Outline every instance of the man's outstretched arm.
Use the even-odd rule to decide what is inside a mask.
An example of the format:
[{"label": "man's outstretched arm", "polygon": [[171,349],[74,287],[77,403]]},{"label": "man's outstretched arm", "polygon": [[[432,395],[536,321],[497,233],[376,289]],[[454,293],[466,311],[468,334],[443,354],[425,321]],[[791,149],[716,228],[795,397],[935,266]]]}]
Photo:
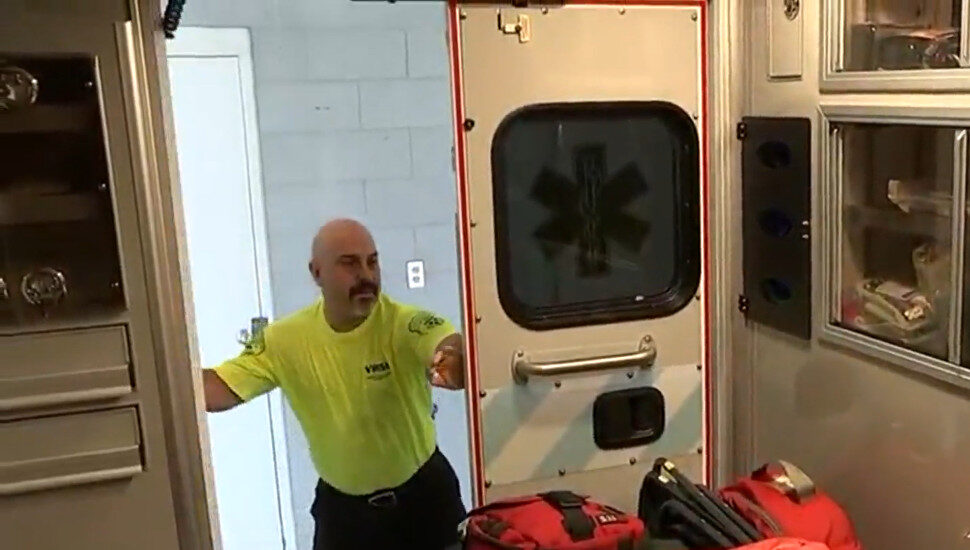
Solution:
[{"label": "man's outstretched arm", "polygon": [[203,369],[203,383],[206,408],[207,412],[219,412],[231,409],[243,402],[216,373],[213,369]]}]

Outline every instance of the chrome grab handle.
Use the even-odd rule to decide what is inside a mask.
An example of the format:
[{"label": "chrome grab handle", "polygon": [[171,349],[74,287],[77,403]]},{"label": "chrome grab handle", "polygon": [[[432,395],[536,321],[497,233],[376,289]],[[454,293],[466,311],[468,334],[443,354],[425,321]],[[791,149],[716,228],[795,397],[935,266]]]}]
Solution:
[{"label": "chrome grab handle", "polygon": [[512,364],[512,373],[514,381],[519,384],[526,384],[531,376],[545,377],[552,377],[579,373],[596,372],[618,369],[641,368],[649,368],[654,364],[657,354],[656,346],[651,336],[645,336],[640,342],[638,351],[632,353],[550,362],[533,362],[528,359],[523,352],[517,352]]}]

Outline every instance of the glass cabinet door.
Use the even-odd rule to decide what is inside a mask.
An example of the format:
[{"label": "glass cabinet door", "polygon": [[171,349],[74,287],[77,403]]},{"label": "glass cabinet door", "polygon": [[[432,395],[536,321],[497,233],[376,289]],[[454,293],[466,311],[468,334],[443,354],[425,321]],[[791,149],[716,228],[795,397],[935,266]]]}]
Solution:
[{"label": "glass cabinet door", "polygon": [[970,72],[970,46],[967,34],[968,23],[967,0],[825,0],[823,54],[825,65],[821,86],[823,90],[834,91],[864,90],[877,91],[905,90],[920,91],[967,89]]},{"label": "glass cabinet door", "polygon": [[0,52],[0,332],[31,326],[74,325],[113,320],[126,309],[122,280],[109,170],[106,156],[95,61],[85,57],[35,57],[5,56]]},{"label": "glass cabinet door", "polygon": [[844,9],[844,71],[911,70],[957,68],[961,66],[961,44],[962,0],[845,0]]},{"label": "glass cabinet door", "polygon": [[963,169],[965,131],[960,129],[906,125],[842,124],[837,126],[841,163],[836,165],[837,231],[835,238],[836,284],[839,289],[833,304],[836,323],[845,328],[943,360],[951,359],[955,337],[951,335],[951,321],[955,315],[952,291],[955,279],[954,246],[958,229],[954,215],[955,193],[958,171]]}]

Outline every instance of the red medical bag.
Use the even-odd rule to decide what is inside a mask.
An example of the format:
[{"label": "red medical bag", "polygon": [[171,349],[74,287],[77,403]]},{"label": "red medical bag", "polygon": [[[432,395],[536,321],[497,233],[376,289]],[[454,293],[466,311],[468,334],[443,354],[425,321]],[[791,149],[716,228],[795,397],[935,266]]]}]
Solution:
[{"label": "red medical bag", "polygon": [[567,491],[558,491],[495,502],[471,511],[464,530],[465,550],[636,550],[645,536],[645,529],[641,519]]},{"label": "red medical bag", "polygon": [[785,462],[762,466],[751,475],[720,491],[720,496],[766,536],[787,536],[825,543],[832,550],[862,550],[851,522],[842,508],[829,496],[816,488],[811,479],[795,466]]}]

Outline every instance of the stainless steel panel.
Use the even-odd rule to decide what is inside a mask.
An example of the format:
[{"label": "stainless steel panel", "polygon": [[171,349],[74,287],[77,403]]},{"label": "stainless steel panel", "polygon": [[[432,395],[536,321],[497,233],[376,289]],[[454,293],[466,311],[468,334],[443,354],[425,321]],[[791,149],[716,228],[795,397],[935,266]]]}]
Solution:
[{"label": "stainless steel panel", "polygon": [[804,51],[802,6],[803,0],[764,0],[769,14],[769,24],[768,33],[770,58],[768,78],[799,78],[802,74]]},{"label": "stainless steel panel", "polygon": [[[212,547],[207,527],[196,409],[186,344],[185,317],[180,311],[181,297],[168,173],[141,162],[157,146],[161,158],[168,159],[162,122],[156,59],[151,58],[162,43],[157,23],[158,3],[138,0],[96,0],[79,4],[55,0],[0,2],[0,51],[27,56],[80,56],[96,61],[104,152],[108,160],[109,201],[116,244],[115,266],[120,275],[123,311],[112,310],[86,318],[38,319],[47,331],[126,324],[128,331],[130,378],[136,382],[131,391],[110,406],[137,407],[140,431],[140,456],[145,470],[118,482],[82,484],[55,490],[33,491],[0,500],[0,532],[6,533],[5,544],[41,550],[68,548],[141,548],[147,550]],[[91,403],[50,406],[43,414],[82,413]],[[0,426],[19,421],[37,410],[0,411]],[[73,472],[90,472],[105,465],[72,463]],[[120,467],[130,458],[121,450],[118,460],[104,467],[107,472]],[[6,325],[5,334],[27,331],[23,326]],[[9,292],[22,290],[5,276]],[[75,219],[73,214],[57,216],[59,220]],[[83,203],[76,213],[88,215]],[[99,194],[100,210],[108,208]],[[72,278],[66,274],[69,292]]]},{"label": "stainless steel panel", "polygon": [[42,333],[13,336],[0,336],[0,412],[35,407],[58,405],[120,397],[133,392],[126,327],[121,326],[56,333]]},{"label": "stainless steel panel", "polygon": [[137,412],[134,407],[113,410],[21,420],[0,424],[0,497],[36,491],[127,478],[141,472],[143,468],[140,449],[141,439]]}]

